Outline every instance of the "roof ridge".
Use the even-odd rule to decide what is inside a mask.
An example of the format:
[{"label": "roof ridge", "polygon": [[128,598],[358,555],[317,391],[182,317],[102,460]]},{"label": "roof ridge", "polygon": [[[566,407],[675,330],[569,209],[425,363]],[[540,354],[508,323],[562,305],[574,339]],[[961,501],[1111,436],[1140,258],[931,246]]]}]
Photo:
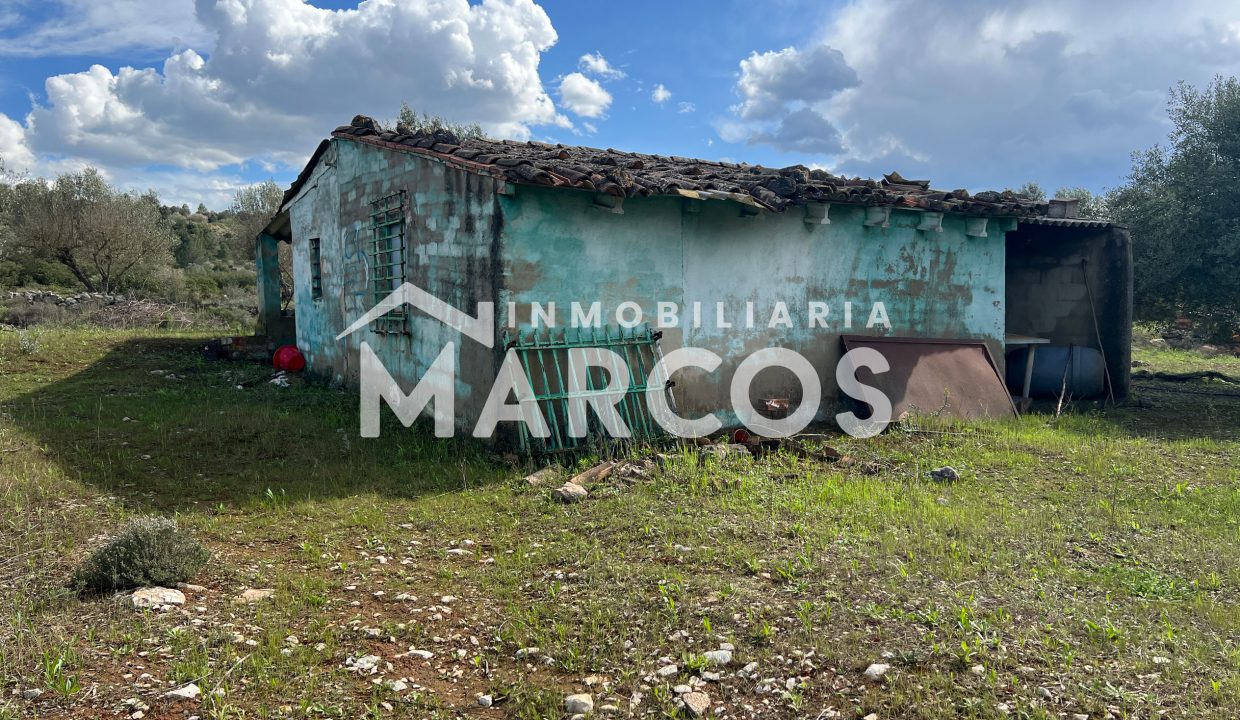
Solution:
[{"label": "roof ridge", "polygon": [[[879,180],[843,177],[799,164],[782,168],[589,147],[507,139],[461,138],[447,130],[404,132],[384,130],[371,118],[358,114],[350,124],[337,127],[331,136],[396,150],[432,156],[467,170],[517,183],[583,189],[624,197],[679,194],[683,191],[712,191],[747,195],[760,205],[776,212],[813,202],[834,202],[871,206],[877,205],[980,216],[1041,217],[1047,213],[1047,204],[1028,200],[1011,191],[982,191],[971,195],[966,189],[933,190],[929,180],[910,180],[893,171]],[[285,196],[286,201],[295,195],[324,149],[323,143]]]}]

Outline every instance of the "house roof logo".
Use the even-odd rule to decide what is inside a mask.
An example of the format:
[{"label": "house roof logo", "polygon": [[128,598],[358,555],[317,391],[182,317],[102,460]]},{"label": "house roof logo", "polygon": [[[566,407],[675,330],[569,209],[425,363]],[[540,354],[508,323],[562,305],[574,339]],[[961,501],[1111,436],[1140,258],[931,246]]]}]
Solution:
[{"label": "house roof logo", "polygon": [[477,303],[477,317],[470,315],[411,283],[406,282],[377,303],[335,338],[340,340],[365,327],[375,320],[396,309],[407,305],[418,309],[488,348],[494,348],[495,334],[494,303],[485,301]]}]

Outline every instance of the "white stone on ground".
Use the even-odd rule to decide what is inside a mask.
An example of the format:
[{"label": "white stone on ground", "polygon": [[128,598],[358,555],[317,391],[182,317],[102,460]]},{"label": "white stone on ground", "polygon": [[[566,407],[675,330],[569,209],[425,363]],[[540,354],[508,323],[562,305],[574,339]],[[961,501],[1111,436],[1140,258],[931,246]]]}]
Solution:
[{"label": "white stone on ground", "polygon": [[250,588],[242,592],[237,598],[239,602],[252,603],[267,599],[274,595],[274,589],[258,589]]},{"label": "white stone on ground", "polygon": [[136,590],[131,597],[132,606],[139,609],[152,608],[158,608],[166,606],[176,606],[183,605],[186,600],[184,594],[179,590],[163,587],[150,587]]},{"label": "white stone on ground", "polygon": [[681,696],[685,706],[694,717],[702,717],[710,710],[711,700],[707,694],[700,692],[691,692]]},{"label": "white stone on ground", "polygon": [[552,496],[555,500],[566,503],[571,503],[579,501],[588,496],[588,491],[583,487],[571,482],[567,482],[562,486],[552,491]]},{"label": "white stone on ground", "polygon": [[565,699],[565,709],[571,715],[584,714],[588,714],[593,711],[594,704],[591,694],[574,694],[568,695]]},{"label": "white stone on ground", "polygon": [[864,672],[865,679],[873,682],[877,682],[889,671],[891,666],[885,663],[873,663]]},{"label": "white stone on ground", "polygon": [[201,689],[194,682],[165,693],[165,697],[174,700],[192,700],[197,698],[201,693]]}]

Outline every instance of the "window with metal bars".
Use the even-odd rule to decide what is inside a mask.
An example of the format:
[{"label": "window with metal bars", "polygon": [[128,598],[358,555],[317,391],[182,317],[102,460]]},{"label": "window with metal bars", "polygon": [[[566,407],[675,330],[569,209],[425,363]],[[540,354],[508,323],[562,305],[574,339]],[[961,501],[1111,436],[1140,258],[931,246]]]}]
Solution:
[{"label": "window with metal bars", "polygon": [[309,241],[309,251],[311,267],[311,294],[314,301],[322,298],[322,273],[321,250],[321,242],[320,238],[311,238]]},{"label": "window with metal bars", "polygon": [[[377,304],[404,283],[406,247],[404,206],[406,201],[404,190],[371,202],[371,219],[372,237],[371,262],[372,304]],[[374,322],[376,332],[404,332],[406,328],[407,307],[402,306],[389,312]]]}]

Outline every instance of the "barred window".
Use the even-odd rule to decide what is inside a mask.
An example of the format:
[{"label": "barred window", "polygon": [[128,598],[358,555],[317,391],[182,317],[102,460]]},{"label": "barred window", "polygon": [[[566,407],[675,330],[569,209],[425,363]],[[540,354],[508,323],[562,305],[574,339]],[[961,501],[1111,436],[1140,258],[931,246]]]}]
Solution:
[{"label": "barred window", "polygon": [[321,250],[321,242],[320,238],[311,238],[309,241],[309,251],[311,267],[311,294],[314,301],[322,298],[322,273]]},{"label": "barred window", "polygon": [[[371,216],[372,238],[371,261],[372,305],[377,303],[399,288],[404,281],[406,248],[404,207],[405,203],[405,192],[401,191],[382,198],[371,203]],[[405,330],[407,309],[403,306],[391,311],[375,322],[375,330],[379,332],[401,332]]]}]

